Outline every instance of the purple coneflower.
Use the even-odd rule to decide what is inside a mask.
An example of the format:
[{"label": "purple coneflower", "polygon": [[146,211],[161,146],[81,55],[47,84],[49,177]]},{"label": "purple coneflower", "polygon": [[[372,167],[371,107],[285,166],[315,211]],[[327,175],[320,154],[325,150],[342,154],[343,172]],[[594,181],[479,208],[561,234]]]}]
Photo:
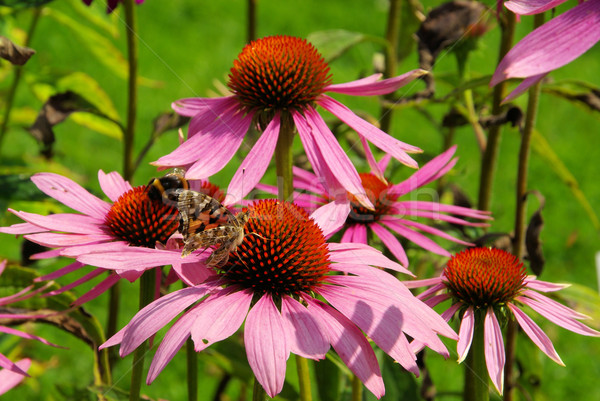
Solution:
[{"label": "purple coneflower", "polygon": [[[496,389],[502,394],[503,388],[503,374],[505,355],[501,328],[498,320],[499,316],[512,316],[531,340],[547,355],[558,364],[564,365],[554,348],[550,339],[543,331],[523,310],[523,306],[527,306],[554,323],[573,332],[588,336],[600,336],[600,332],[593,330],[577,320],[590,318],[555,301],[541,293],[557,291],[569,286],[541,281],[532,276],[527,276],[522,262],[510,253],[494,248],[471,248],[457,254],[450,259],[441,276],[437,278],[404,283],[411,287],[419,287],[425,285],[433,286],[418,296],[432,307],[446,300],[452,300],[452,305],[441,315],[448,321],[458,312],[461,319],[457,349],[460,363],[467,357],[473,339],[474,329],[477,324],[482,324],[484,331],[485,357],[488,373]],[[419,343],[412,344],[414,349],[418,349]]]},{"label": "purple coneflower", "polygon": [[[369,96],[391,93],[426,72],[422,70],[414,70],[395,78],[380,80],[381,73],[344,84],[332,84],[328,65],[314,47],[304,39],[286,36],[272,36],[253,41],[242,50],[230,72],[228,86],[233,95],[219,98],[188,98],[174,102],[172,106],[177,113],[192,118],[188,131],[188,139],[175,150],[154,163],[159,166],[186,168],[186,177],[202,179],[209,177],[222,169],[236,153],[252,123],[263,132],[233,178],[227,192],[238,199],[243,198],[258,182],[265,172],[274,153],[282,129],[296,128],[313,168],[322,167],[318,174],[332,174],[342,187],[368,206],[358,173],[315,107],[320,106],[335,115],[357,132],[365,145],[367,140],[403,163],[416,168],[416,163],[406,152],[421,152],[418,148],[399,141],[356,115],[345,106],[325,93],[330,92],[359,96]],[[364,150],[370,152],[367,145]]]},{"label": "purple coneflower", "polygon": [[282,390],[286,369],[286,361],[291,353],[313,359],[322,359],[332,345],[340,357],[373,394],[380,398],[385,392],[377,359],[365,335],[369,336],[376,344],[409,371],[418,373],[415,357],[404,333],[418,339],[437,352],[447,356],[447,351],[437,334],[452,338],[457,337],[439,315],[420,301],[396,278],[378,267],[410,273],[400,265],[388,259],[378,251],[366,245],[327,243],[319,227],[304,210],[294,204],[272,200],[263,200],[247,207],[250,218],[246,225],[243,242],[231,253],[227,262],[218,268],[216,279],[171,293],[146,306],[119,332],[101,347],[121,344],[120,356],[127,355],[178,315],[184,313],[169,329],[157,350],[149,371],[147,382],[151,383],[182,346],[190,335],[198,352],[233,335],[244,324],[244,340],[248,361],[257,379],[271,398]]},{"label": "purple coneflower", "polygon": [[[123,0],[108,0],[106,1],[107,7],[107,13],[112,13],[114,10],[118,5],[118,4],[123,2]],[[94,0],[83,0],[84,3],[89,6]],[[135,0],[137,4],[141,4],[145,1],[143,0]]]}]

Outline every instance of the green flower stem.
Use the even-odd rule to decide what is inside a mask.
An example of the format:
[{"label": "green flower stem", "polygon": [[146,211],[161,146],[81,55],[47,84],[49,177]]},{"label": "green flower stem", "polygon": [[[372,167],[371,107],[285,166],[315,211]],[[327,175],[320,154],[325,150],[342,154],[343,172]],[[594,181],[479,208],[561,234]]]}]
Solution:
[{"label": "green flower stem", "polygon": [[312,401],[312,397],[310,381],[308,361],[307,359],[296,355],[295,357],[296,361],[297,371],[299,383],[300,395],[300,401]]},{"label": "green flower stem", "polygon": [[196,401],[198,398],[198,377],[197,354],[195,348],[194,343],[191,337],[186,340],[187,375],[187,379],[188,401]]},{"label": "green flower stem", "polygon": [[[514,234],[512,254],[522,259],[523,253],[525,232],[526,202],[527,183],[531,138],[535,125],[539,104],[539,98],[541,86],[539,82],[529,89],[528,94],[528,102],[526,111],[524,128],[521,137],[521,143],[519,151],[518,171],[516,189],[516,204]],[[506,360],[504,374],[505,390],[504,388],[505,401],[512,401],[514,398],[515,376],[513,367],[516,360],[516,347],[517,323],[511,319],[508,323],[507,331],[505,340],[506,342],[505,354],[506,352]],[[542,13],[534,16],[534,29],[540,26],[544,23],[544,14]]]},{"label": "green flower stem", "polygon": [[484,323],[483,314],[475,313],[475,323],[472,343],[468,354],[464,364],[465,368],[464,385],[464,401],[489,401],[489,384],[488,373],[485,358]]},{"label": "green flower stem", "polygon": [[[148,348],[148,341],[144,341],[134,352],[132,367],[131,383],[129,397],[129,401],[138,401],[140,398],[140,393],[144,368],[144,361]],[[140,310],[154,300],[155,287],[156,283],[156,273],[154,269],[144,272],[140,278],[139,307]]]},{"label": "green flower stem", "polygon": [[281,116],[281,122],[279,136],[275,151],[276,161],[276,168],[278,183],[278,199],[281,200],[291,201],[292,197],[293,189],[292,160],[292,148],[294,133],[294,127],[291,115],[285,112]]},{"label": "green flower stem", "polygon": [[[0,156],[1,154],[3,141],[9,124],[10,116],[14,103],[15,95],[23,73],[23,66],[15,66],[15,74],[11,85],[6,96],[6,103],[4,113],[0,127]],[[41,15],[42,7],[37,7],[33,9],[33,15],[23,46],[28,48],[38,23],[40,15]]]},{"label": "green flower stem", "polygon": [[[398,57],[397,53],[399,34],[401,19],[402,0],[390,0],[386,31],[385,37],[387,42],[385,62],[384,78],[390,78],[396,73],[397,67],[397,61]],[[381,110],[380,127],[385,132],[389,132],[393,113],[393,109],[384,105]],[[393,99],[393,93],[384,96],[384,99],[389,100]]]},{"label": "green flower stem", "polygon": [[265,401],[267,396],[265,391],[261,385],[256,378],[254,379],[253,394],[252,401]]},{"label": "green flower stem", "polygon": [[363,384],[359,378],[355,375],[353,375],[352,382],[352,396],[351,400],[354,401],[362,401],[363,399]]},{"label": "green flower stem", "polygon": [[137,84],[138,52],[136,25],[135,4],[134,0],[124,0],[127,45],[129,74],[128,75],[128,92],[127,115],[127,123],[124,135],[124,176],[125,180],[131,180],[133,173],[133,148],[134,142],[137,107]]},{"label": "green flower stem", "polygon": [[[490,128],[484,153],[482,158],[478,200],[478,208],[481,210],[490,210],[492,186],[497,160],[501,130],[501,126],[495,125]],[[498,63],[502,60],[513,44],[516,21],[516,15],[503,7],[505,19],[505,22],[500,25],[502,33],[498,59]],[[501,111],[501,101],[505,97],[506,85],[506,80],[495,86],[493,91],[492,110],[492,115],[499,115]]]}]

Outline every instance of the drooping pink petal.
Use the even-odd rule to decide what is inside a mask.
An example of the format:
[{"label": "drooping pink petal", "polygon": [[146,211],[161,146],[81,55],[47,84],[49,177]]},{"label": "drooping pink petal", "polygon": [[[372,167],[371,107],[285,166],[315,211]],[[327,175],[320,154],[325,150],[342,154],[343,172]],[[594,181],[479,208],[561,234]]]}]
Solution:
[{"label": "drooping pink petal", "polygon": [[499,64],[489,85],[495,85],[505,79],[517,77],[524,78],[549,72],[567,64],[580,56],[593,46],[600,38],[600,0],[588,0],[569,10],[539,27],[525,37],[510,50]]},{"label": "drooping pink petal", "polygon": [[433,211],[422,210],[418,209],[408,209],[402,206],[402,202],[396,202],[392,204],[393,208],[397,210],[399,215],[407,216],[420,217],[434,220],[438,220],[443,221],[454,224],[478,227],[484,226],[488,226],[490,224],[483,222],[472,222],[456,217]]},{"label": "drooping pink petal", "polygon": [[19,384],[25,377],[29,376],[26,372],[29,368],[31,364],[31,359],[25,358],[13,363],[18,371],[13,370],[9,369],[3,369],[0,373],[0,395],[2,395]]},{"label": "drooping pink petal", "polygon": [[102,190],[107,196],[111,201],[116,202],[122,194],[128,191],[133,189],[129,182],[125,181],[119,173],[114,171],[110,173],[106,174],[101,170],[99,170],[98,175],[98,179]]},{"label": "drooping pink petal", "polygon": [[234,334],[241,326],[249,310],[252,299],[252,292],[245,290],[234,292],[227,289],[212,295],[198,305],[195,309],[195,321],[191,328],[190,332],[195,345],[196,352],[200,352],[211,345],[227,338]]},{"label": "drooping pink petal", "polygon": [[281,301],[282,303],[281,310],[284,321],[284,325],[286,332],[286,337],[290,343],[290,351],[295,354],[305,358],[316,359],[324,359],[326,354],[329,350],[330,344],[327,334],[319,324],[317,319],[313,317],[310,310],[291,297],[284,296]]},{"label": "drooping pink petal", "polygon": [[324,95],[319,99],[318,104],[333,114],[353,129],[359,134],[365,136],[367,140],[385,152],[389,153],[400,162],[410,167],[417,168],[418,164],[406,153],[413,153],[422,152],[419,148],[402,142],[392,137],[376,127],[359,117],[343,104],[328,96]]},{"label": "drooping pink petal", "polygon": [[510,303],[506,304],[512,312],[520,326],[527,335],[538,347],[543,352],[558,364],[564,366],[564,364],[557,353],[550,339],[534,321],[522,311],[514,305]]},{"label": "drooping pink petal", "polygon": [[475,322],[474,311],[473,307],[471,305],[465,312],[462,318],[459,331],[459,339],[457,345],[458,363],[462,363],[467,356],[471,346],[473,338]]},{"label": "drooping pink petal", "polygon": [[104,219],[110,209],[110,204],[102,200],[91,194],[77,183],[65,177],[52,173],[38,173],[30,178],[42,192],[69,207],[84,214],[100,219]]},{"label": "drooping pink petal", "polygon": [[30,234],[24,236],[24,238],[41,245],[49,247],[62,247],[80,245],[97,243],[98,242],[107,242],[113,239],[112,235],[102,234],[83,235],[81,234],[63,234],[51,232],[46,232],[42,233]]},{"label": "drooping pink petal", "polygon": [[385,246],[389,249],[402,265],[408,267],[409,265],[409,261],[403,246],[402,245],[395,236],[382,226],[377,223],[372,223],[368,225],[373,231],[381,240]]},{"label": "drooping pink petal", "polygon": [[97,253],[105,253],[122,252],[126,251],[131,248],[127,242],[123,241],[113,241],[111,242],[107,242],[95,243],[87,245],[82,245],[72,246],[59,250],[59,256],[65,256],[75,258],[82,255],[86,254]]},{"label": "drooping pink petal", "polygon": [[[344,244],[329,243],[328,245],[330,252],[330,260],[339,263],[347,263],[360,264],[390,269],[404,273],[412,276],[414,274],[401,265],[392,261],[379,251],[369,246],[365,246],[360,248],[347,248],[343,247]],[[335,270],[335,264],[330,267]]]},{"label": "drooping pink petal", "polygon": [[[154,334],[180,313],[186,308],[201,298],[215,287],[206,284],[195,287],[188,287],[168,294],[151,303],[138,312],[125,327],[122,334],[116,333],[122,336],[120,351],[120,356],[125,356],[133,351],[148,338]],[[111,342],[112,338],[106,342]]]},{"label": "drooping pink petal", "polygon": [[319,319],[319,324],[326,330],[331,344],[342,360],[348,367],[364,384],[377,398],[381,398],[385,393],[385,389],[378,362],[372,348],[360,330],[349,320],[339,312],[328,305],[310,297],[304,297],[311,314]]},{"label": "drooping pink petal", "polygon": [[20,375],[29,376],[29,375],[16,364],[12,362],[12,361],[2,354],[0,352],[0,366],[4,369]]},{"label": "drooping pink petal", "polygon": [[502,100],[502,103],[506,103],[513,100],[528,90],[532,86],[536,84],[544,79],[548,73],[543,73],[526,78]]},{"label": "drooping pink petal", "polygon": [[526,287],[533,290],[543,292],[552,292],[561,290],[569,287],[571,284],[558,283],[554,283],[537,280],[535,276],[529,276],[525,279]]},{"label": "drooping pink petal", "polygon": [[176,276],[183,281],[186,285],[190,286],[194,286],[200,284],[204,282],[215,275],[214,271],[206,267],[206,265],[202,263],[186,263],[176,262],[172,264],[173,271],[176,272]]},{"label": "drooping pink petal", "polygon": [[[36,233],[47,231],[43,228],[30,223],[25,223],[20,223],[16,224],[6,227],[0,227],[0,233],[3,233],[17,235]],[[15,211],[9,208],[8,211],[15,213]]]},{"label": "drooping pink petal", "polygon": [[468,242],[455,237],[437,228],[421,223],[411,220],[402,219],[398,219],[394,217],[386,216],[382,216],[381,220],[386,226],[388,222],[392,222],[392,224],[400,224],[404,226],[413,227],[419,230],[462,245],[469,246],[473,246],[473,243]]},{"label": "drooping pink petal", "polygon": [[[492,219],[488,212],[482,212],[478,210],[465,207],[445,204],[434,201],[401,201],[394,203],[394,206],[400,208],[405,211],[410,210],[417,210],[430,211],[436,214],[446,213],[480,219]],[[445,216],[438,216],[439,220]]]},{"label": "drooping pink petal", "polygon": [[503,394],[504,375],[503,373],[505,361],[505,353],[501,329],[493,310],[490,306],[487,311],[484,321],[484,346],[486,363],[489,375],[494,385],[500,394]]},{"label": "drooping pink petal", "polygon": [[[125,250],[112,252],[107,254],[101,253],[94,253],[86,254],[76,257],[82,263],[113,270],[117,269],[132,270],[146,270],[153,267],[168,265],[174,263],[181,262],[181,252],[138,247],[131,247]],[[198,262],[203,258],[199,253],[193,253],[186,256],[184,260],[189,263]]]},{"label": "drooping pink petal", "polygon": [[350,212],[351,208],[349,202],[335,202],[335,201],[327,203],[327,204],[316,209],[309,217],[314,220],[321,229],[325,237],[328,238],[342,228]]},{"label": "drooping pink petal", "polygon": [[94,269],[94,270],[86,274],[80,278],[73,282],[67,285],[63,286],[56,290],[50,291],[42,296],[46,297],[53,296],[63,293],[72,289],[97,277],[106,271],[102,269]]},{"label": "drooping pink petal", "polygon": [[21,211],[19,212],[9,209],[13,213],[20,218],[39,227],[49,230],[54,230],[72,233],[73,234],[106,234],[106,230],[100,226],[105,222],[96,218],[85,215],[68,213],[53,214],[45,216]]},{"label": "drooping pink petal", "polygon": [[367,226],[362,224],[352,224],[347,228],[346,233],[351,236],[348,237],[344,236],[340,242],[345,242],[350,241],[354,243],[362,244],[367,245],[368,241],[367,240]]},{"label": "drooping pink petal", "polygon": [[81,268],[86,265],[76,261],[66,266],[48,274],[44,276],[38,277],[33,281],[35,282],[53,280],[75,271]]},{"label": "drooping pink petal", "polygon": [[211,110],[218,115],[224,109],[228,109],[234,101],[237,103],[233,95],[228,97],[210,98],[188,98],[180,99],[172,103],[171,106],[174,111],[182,116],[193,117],[199,113]]},{"label": "drooping pink petal", "polygon": [[17,336],[23,338],[31,340],[35,340],[47,345],[58,348],[65,348],[55,344],[41,337],[28,333],[4,326],[0,326],[0,332]]},{"label": "drooping pink petal", "polygon": [[224,204],[234,204],[245,197],[256,185],[264,175],[268,167],[275,150],[279,135],[280,127],[280,114],[277,112],[239,167],[233,177],[228,187]]},{"label": "drooping pink petal", "polygon": [[567,0],[510,0],[505,2],[504,1],[504,6],[516,14],[521,15],[531,15],[540,13],[544,12],[561,4]]},{"label": "drooping pink petal", "polygon": [[335,84],[327,86],[324,90],[327,92],[333,92],[356,96],[376,96],[391,93],[411,82],[415,79],[428,73],[426,70],[420,69],[416,69],[398,76],[378,81],[373,80],[374,76],[378,78],[381,74],[376,74],[360,80],[341,84]]},{"label": "drooping pink petal", "polygon": [[448,257],[450,256],[450,253],[432,240],[424,235],[406,227],[404,225],[400,224],[398,220],[385,220],[384,224],[391,229],[403,237],[413,242],[424,249],[428,250],[433,253]]},{"label": "drooping pink petal", "polygon": [[244,342],[249,363],[257,380],[269,396],[273,397],[281,391],[285,380],[286,364],[290,351],[290,344],[285,335],[283,318],[269,294],[264,294],[252,308],[248,314],[245,325]]},{"label": "drooping pink petal", "polygon": [[434,277],[434,278],[415,280],[403,281],[403,283],[406,287],[410,289],[424,287],[435,286],[441,283],[441,278],[439,277]]},{"label": "drooping pink petal", "polygon": [[365,153],[365,157],[373,175],[374,175],[380,180],[385,183],[387,183],[387,181],[382,170],[377,162],[373,153],[367,140],[363,135],[359,135],[359,139],[363,147]]},{"label": "drooping pink petal", "polygon": [[73,302],[73,306],[80,306],[94,299],[107,291],[118,282],[122,278],[116,274],[109,274],[106,278],[99,283],[90,290],[81,296]]},{"label": "drooping pink petal", "polygon": [[318,177],[313,173],[300,168],[296,166],[293,166],[294,184],[294,188],[300,189],[305,191],[312,192],[317,196],[324,196],[327,192],[323,184],[323,177]]},{"label": "drooping pink petal", "polygon": [[576,311],[544,295],[532,290],[527,288],[528,289],[522,290],[521,294],[533,299],[542,304],[546,306],[548,310],[552,310],[559,314],[564,316],[569,319],[591,319],[591,317],[582,313]]},{"label": "drooping pink petal", "polygon": [[[458,303],[455,303],[442,313],[441,316],[446,322],[450,321],[456,312],[462,305]],[[413,340],[410,344],[411,349],[415,354],[419,352],[425,348],[425,344],[418,340]],[[429,306],[432,307],[434,306],[428,300],[424,302]],[[460,335],[459,338],[460,340]]]}]

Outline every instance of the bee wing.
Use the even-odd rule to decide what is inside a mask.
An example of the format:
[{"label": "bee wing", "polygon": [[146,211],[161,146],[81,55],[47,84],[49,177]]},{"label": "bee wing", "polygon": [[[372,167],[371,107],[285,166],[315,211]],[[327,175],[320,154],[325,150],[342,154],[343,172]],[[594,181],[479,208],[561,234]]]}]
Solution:
[{"label": "bee wing", "polygon": [[181,219],[180,231],[185,239],[194,234],[208,230],[228,223],[233,216],[231,212],[215,199],[205,194],[191,190],[178,190],[177,199],[177,207],[179,211]]}]

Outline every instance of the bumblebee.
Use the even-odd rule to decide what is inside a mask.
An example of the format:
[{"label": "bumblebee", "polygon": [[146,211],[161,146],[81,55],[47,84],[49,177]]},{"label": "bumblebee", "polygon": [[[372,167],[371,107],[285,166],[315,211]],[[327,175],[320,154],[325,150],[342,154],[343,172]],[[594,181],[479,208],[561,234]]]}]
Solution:
[{"label": "bumblebee", "polygon": [[163,203],[170,205],[176,206],[179,198],[179,192],[189,189],[189,182],[185,179],[183,170],[176,169],[171,173],[159,178],[153,178],[147,185],[146,190],[149,198],[153,200],[162,200]]}]

